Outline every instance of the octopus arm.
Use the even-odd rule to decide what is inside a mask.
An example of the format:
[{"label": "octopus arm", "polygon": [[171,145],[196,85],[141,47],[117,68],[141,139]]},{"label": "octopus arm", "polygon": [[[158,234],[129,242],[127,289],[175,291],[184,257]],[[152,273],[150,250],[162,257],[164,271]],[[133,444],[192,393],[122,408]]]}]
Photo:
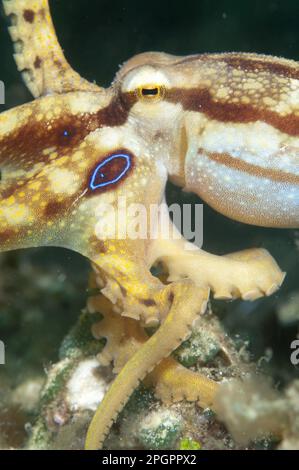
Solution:
[{"label": "octopus arm", "polygon": [[3,0],[3,4],[6,15],[11,18],[11,25],[9,29],[10,35],[14,44],[15,54],[14,56],[18,69],[22,74],[23,79],[26,85],[34,97],[49,94],[67,92],[76,90],[87,91],[96,91],[100,88],[84,79],[72,69],[65,58],[57,39],[50,12],[49,4],[48,0],[40,0],[36,1],[28,0]]},{"label": "octopus arm", "polygon": [[[101,447],[113,421],[127,402],[132,392],[138,385],[145,375],[151,371],[180,344],[190,334],[192,325],[200,313],[205,311],[209,294],[209,290],[203,289],[201,290],[188,282],[175,283],[162,290],[162,295],[171,300],[171,304],[169,312],[165,320],[157,331],[132,357],[123,368],[114,381],[97,410],[90,425],[87,435],[85,446],[87,450],[94,450]],[[182,308],[184,312],[182,315]]]}]

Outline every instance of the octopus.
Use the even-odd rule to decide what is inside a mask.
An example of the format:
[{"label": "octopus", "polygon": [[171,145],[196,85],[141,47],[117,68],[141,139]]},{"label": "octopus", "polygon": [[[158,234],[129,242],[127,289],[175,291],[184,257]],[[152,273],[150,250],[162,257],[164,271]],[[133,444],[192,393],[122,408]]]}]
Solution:
[{"label": "octopus", "polygon": [[[116,376],[90,423],[86,439],[86,449],[101,449],[112,424],[139,383],[146,378],[163,401],[195,400],[203,407],[212,407],[220,384],[181,365],[170,355],[190,334],[193,324],[205,313],[211,293],[216,299],[253,301],[259,297],[272,295],[281,285],[285,276],[267,250],[257,248],[220,256],[209,253],[185,239],[171,221],[165,201],[165,187],[168,180],[195,194],[221,214],[244,223],[268,227],[299,227],[299,64],[291,60],[249,53],[204,54],[181,57],[158,52],[140,53],[123,64],[108,89],[90,83],[73,70],[66,60],[56,37],[47,0],[3,0],[4,9],[11,22],[9,30],[14,46],[17,67],[33,97],[32,101],[0,114],[0,251],[43,246],[56,246],[74,250],[90,260],[93,272],[91,284],[101,290],[101,295],[89,298],[88,310],[103,312],[104,318],[94,329],[95,336],[106,336],[107,342],[99,359],[103,365],[113,364]],[[127,235],[135,220],[133,207],[143,207],[142,224],[146,236]],[[167,274],[161,278],[152,274],[151,268],[159,263]],[[154,227],[150,227],[152,207],[157,209]],[[153,327],[151,336],[147,327]]]}]

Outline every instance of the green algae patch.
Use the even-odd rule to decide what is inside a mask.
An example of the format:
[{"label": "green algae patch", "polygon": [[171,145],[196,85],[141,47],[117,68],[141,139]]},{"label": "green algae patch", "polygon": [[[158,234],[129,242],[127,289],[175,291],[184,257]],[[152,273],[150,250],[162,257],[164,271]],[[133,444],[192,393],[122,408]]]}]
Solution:
[{"label": "green algae patch", "polygon": [[99,313],[90,313],[83,311],[79,318],[78,322],[76,324],[70,331],[64,339],[60,347],[59,354],[60,359],[87,356],[93,356],[99,353],[104,346],[105,342],[104,338],[100,340],[96,339],[92,336],[91,329],[92,325],[102,319],[102,315]]},{"label": "green algae patch", "polygon": [[50,402],[54,400],[57,396],[64,388],[65,384],[69,377],[76,364],[72,362],[68,359],[66,359],[54,367],[50,373],[45,387],[41,396],[41,400],[40,404],[42,408]]},{"label": "green algae patch", "polygon": [[202,447],[200,443],[188,437],[181,439],[179,446],[179,450],[198,450],[202,449]]},{"label": "green algae patch", "polygon": [[179,434],[182,428],[182,420],[181,416],[168,410],[158,410],[150,413],[140,424],[139,437],[138,435],[139,440],[145,448],[156,450],[173,448],[179,436]]},{"label": "green algae patch", "polygon": [[29,442],[27,446],[27,449],[38,450],[44,450],[48,449],[49,445],[48,443],[50,434],[46,424],[44,420],[43,419],[39,419],[35,424],[32,430],[32,433]]},{"label": "green algae patch", "polygon": [[150,406],[155,402],[154,395],[151,390],[147,389],[142,383],[132,394],[129,400],[124,409],[124,411],[128,412],[129,413],[137,413],[141,412],[145,409],[149,409]]},{"label": "green algae patch", "polygon": [[181,346],[175,351],[174,356],[183,366],[187,367],[191,367],[199,363],[203,365],[208,363],[212,361],[220,351],[220,346],[213,336],[206,333],[208,332],[193,331],[189,339],[183,342]]}]

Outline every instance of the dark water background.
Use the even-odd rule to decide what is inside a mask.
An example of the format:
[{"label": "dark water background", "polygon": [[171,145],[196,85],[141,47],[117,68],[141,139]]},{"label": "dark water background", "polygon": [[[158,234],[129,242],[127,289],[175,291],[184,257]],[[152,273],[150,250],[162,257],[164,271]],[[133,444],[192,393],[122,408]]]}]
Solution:
[{"label": "dark water background", "polygon": [[[203,0],[166,2],[154,0],[147,2],[134,1],[80,0],[71,1],[51,0],[51,5],[57,33],[67,58],[75,69],[85,77],[103,86],[109,86],[119,65],[136,53],[152,50],[182,55],[207,52],[242,51],[271,54],[299,60],[299,0],[271,1]],[[204,249],[219,254],[255,246],[267,247],[278,261],[283,270],[288,271],[288,276],[282,289],[275,296],[252,303],[238,301],[233,303],[214,302],[214,308],[232,334],[239,334],[250,341],[250,349],[256,359],[270,351],[269,367],[278,381],[285,381],[297,373],[289,361],[290,343],[297,336],[298,324],[294,321],[286,326],[280,323],[277,312],[281,304],[290,300],[299,289],[299,256],[294,244],[295,230],[276,230],[252,227],[231,221],[204,206]],[[27,335],[21,344],[24,351],[36,338],[36,328],[40,330],[41,326],[47,330],[47,346],[39,357],[40,365],[57,358],[58,345],[84,304],[86,295],[85,284],[88,270],[86,261],[78,255],[62,249],[39,249],[5,255],[1,277],[5,276],[5,268],[18,272],[18,266],[31,265],[39,272],[46,273],[49,269],[54,279],[62,278],[67,290],[72,286],[76,287],[65,301],[61,292],[56,304],[57,291],[42,291],[40,300],[35,300],[44,315],[37,326],[32,323],[32,333],[22,322],[21,306],[25,304],[28,294],[26,284],[22,285],[18,277],[11,279],[9,294],[0,299],[0,318],[3,311],[1,337],[9,344],[18,332],[20,337]],[[30,95],[23,84],[13,61],[11,43],[5,28],[5,21],[2,13],[0,36],[0,78],[6,85],[6,104],[3,110],[30,100]],[[168,202],[199,202],[199,199],[168,185]],[[20,322],[7,320],[8,305],[12,308]],[[37,283],[33,276],[32,282]]]}]

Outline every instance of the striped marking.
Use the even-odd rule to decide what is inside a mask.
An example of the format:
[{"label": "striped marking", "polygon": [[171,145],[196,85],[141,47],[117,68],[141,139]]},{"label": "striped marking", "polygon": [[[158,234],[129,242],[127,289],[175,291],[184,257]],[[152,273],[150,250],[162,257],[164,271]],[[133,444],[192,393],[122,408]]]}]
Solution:
[{"label": "striped marking", "polygon": [[268,55],[247,53],[218,53],[214,54],[200,54],[192,55],[173,61],[172,65],[176,66],[178,65],[189,64],[196,61],[200,67],[200,62],[205,63],[211,62],[212,66],[214,62],[224,63],[230,67],[248,72],[254,72],[258,74],[260,72],[267,72],[272,75],[280,77],[290,78],[299,80],[299,70],[298,63],[295,61]]},{"label": "striped marking", "polygon": [[271,125],[275,128],[291,136],[299,136],[299,116],[292,113],[283,116],[278,113],[262,107],[258,108],[250,104],[237,104],[229,102],[225,102],[215,101],[209,89],[207,88],[192,88],[188,89],[184,88],[173,88],[167,90],[165,96],[166,100],[173,103],[181,104],[186,111],[200,112],[212,119],[222,122],[249,123],[260,121],[265,122]]},{"label": "striped marking", "polygon": [[291,173],[284,172],[279,170],[264,168],[260,166],[249,163],[241,159],[233,157],[226,153],[208,152],[202,148],[198,150],[198,154],[202,154],[206,155],[209,159],[215,162],[230,168],[262,178],[266,178],[273,181],[281,183],[287,183],[292,184],[299,185],[299,176]]}]

